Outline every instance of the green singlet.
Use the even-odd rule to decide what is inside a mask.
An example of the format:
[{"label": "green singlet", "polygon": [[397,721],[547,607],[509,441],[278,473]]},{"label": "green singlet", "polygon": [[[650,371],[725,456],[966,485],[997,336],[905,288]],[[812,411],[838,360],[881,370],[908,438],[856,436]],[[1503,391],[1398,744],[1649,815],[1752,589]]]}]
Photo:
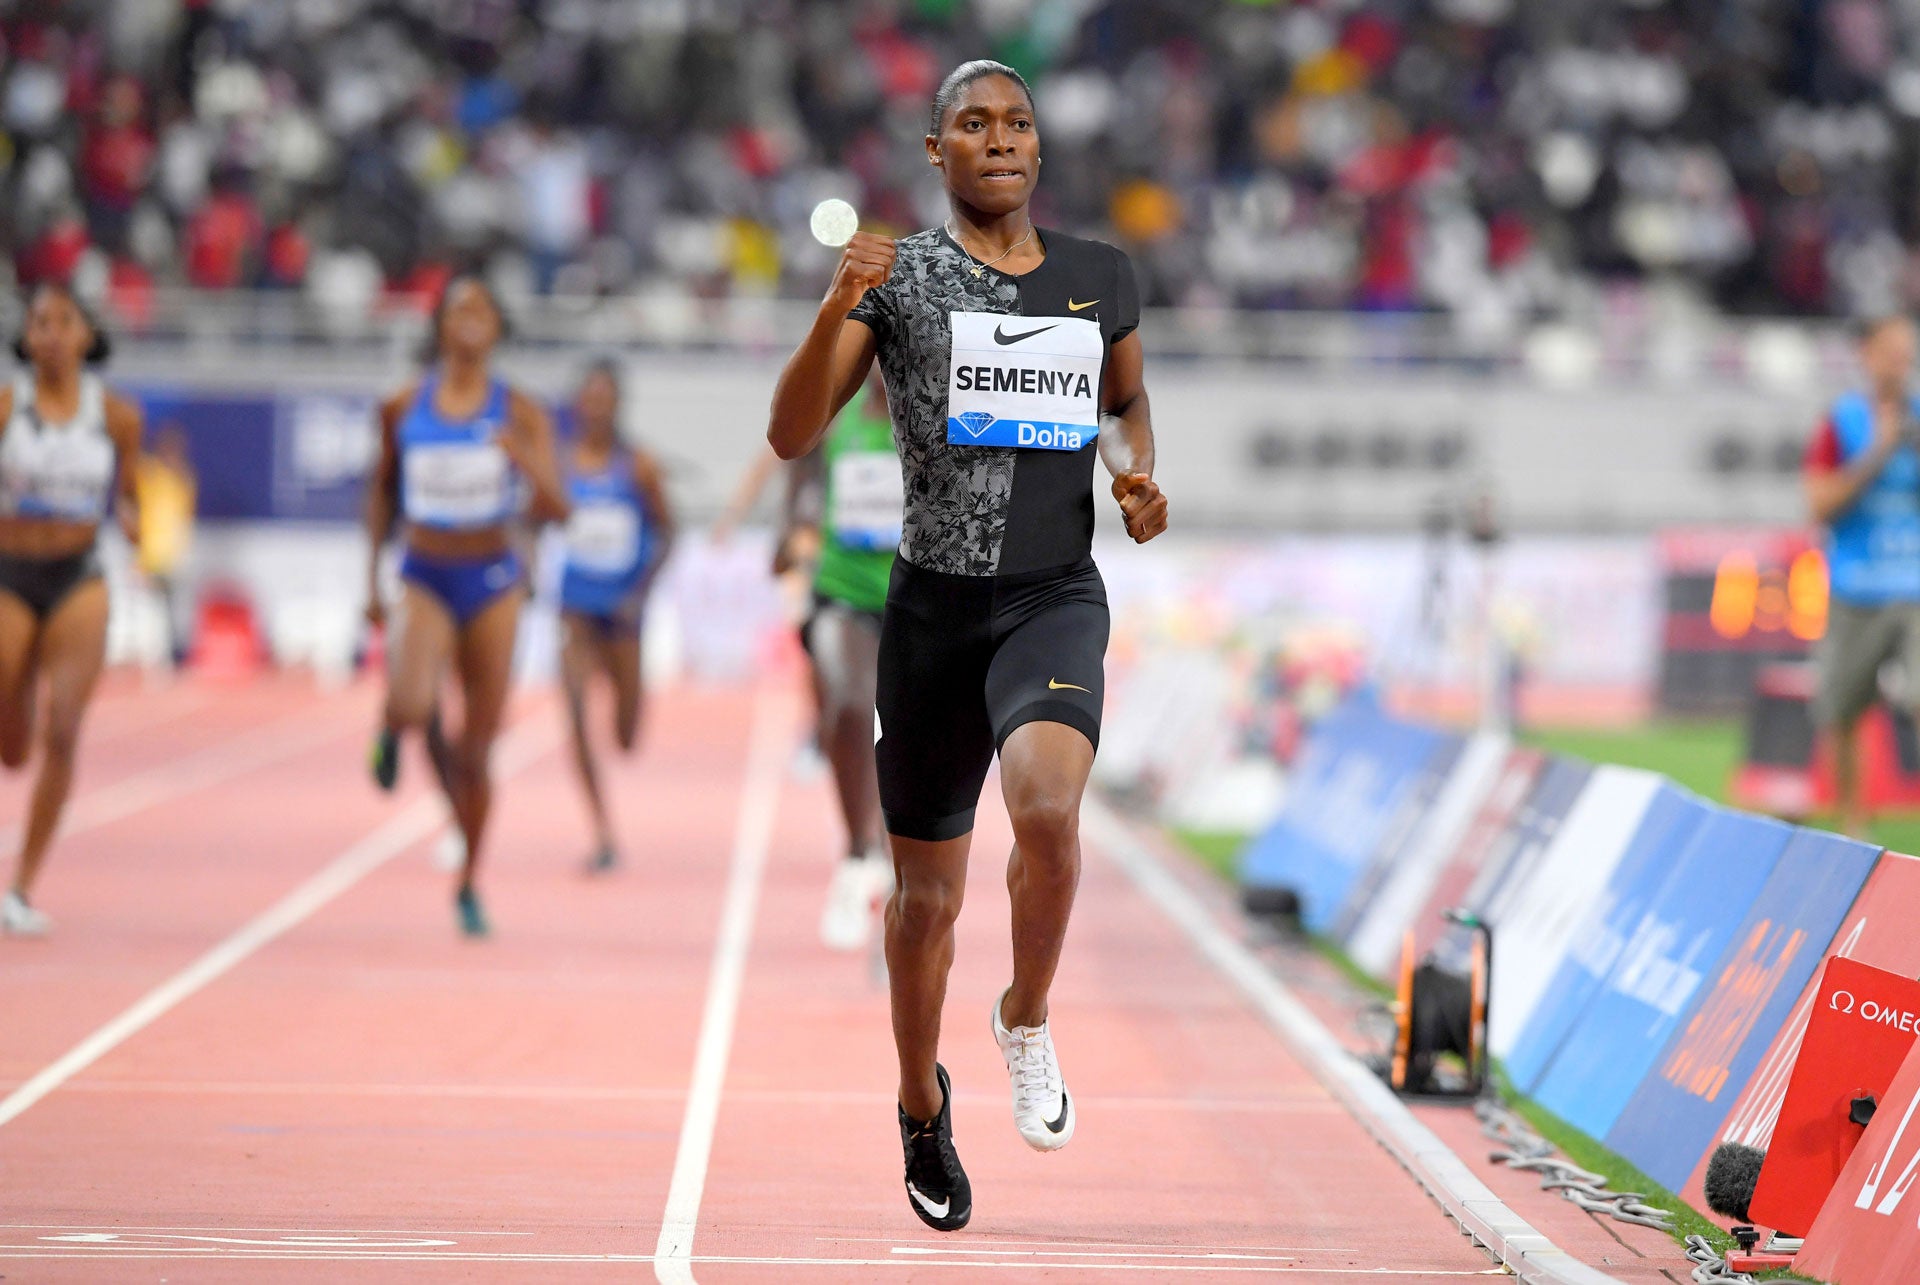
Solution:
[{"label": "green singlet", "polygon": [[903,494],[901,469],[895,450],[892,424],[886,415],[873,416],[866,412],[867,397],[864,391],[844,409],[831,428],[824,446],[826,471],[821,554],[814,581],[814,592],[861,611],[881,613],[885,606],[893,561],[902,533]]}]

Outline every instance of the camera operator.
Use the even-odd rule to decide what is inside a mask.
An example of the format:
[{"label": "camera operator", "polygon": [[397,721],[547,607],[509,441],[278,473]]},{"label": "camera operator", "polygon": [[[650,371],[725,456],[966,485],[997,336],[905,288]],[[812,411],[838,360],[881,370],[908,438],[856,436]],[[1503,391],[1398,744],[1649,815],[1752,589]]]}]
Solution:
[{"label": "camera operator", "polygon": [[1860,794],[1855,726],[1875,697],[1880,666],[1897,654],[1903,661],[1911,692],[1920,681],[1920,523],[1920,404],[1912,385],[1917,340],[1913,322],[1901,314],[1874,319],[1860,329],[1859,355],[1866,386],[1838,397],[1807,449],[1804,465],[1805,486],[1812,517],[1826,529],[1831,588],[1828,629],[1818,651],[1819,682],[1813,710],[1818,727],[1833,737],[1841,825],[1850,834],[1861,835],[1868,819]]}]

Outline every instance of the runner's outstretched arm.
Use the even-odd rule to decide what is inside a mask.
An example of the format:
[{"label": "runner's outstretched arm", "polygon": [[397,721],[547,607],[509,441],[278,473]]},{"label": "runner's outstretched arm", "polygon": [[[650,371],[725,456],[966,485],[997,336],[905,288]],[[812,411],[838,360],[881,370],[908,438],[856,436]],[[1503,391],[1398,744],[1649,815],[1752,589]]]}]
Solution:
[{"label": "runner's outstretched arm", "polygon": [[1097,439],[1102,459],[1114,477],[1112,493],[1120,505],[1128,534],[1138,543],[1145,543],[1168,528],[1168,503],[1153,477],[1156,456],[1149,401],[1144,382],[1142,348],[1136,331],[1113,343],[1103,380],[1101,430]]},{"label": "runner's outstretched arm", "polygon": [[383,402],[378,411],[379,449],[367,481],[363,510],[363,520],[368,540],[367,584],[365,615],[374,624],[385,624],[385,607],[380,594],[379,569],[382,550],[392,535],[399,509],[399,472],[396,428],[405,408],[417,394],[413,387]]},{"label": "runner's outstretched arm", "polygon": [[558,462],[551,417],[538,401],[515,390],[510,394],[508,424],[500,442],[514,465],[530,483],[533,493],[528,516],[535,522],[563,522],[570,516],[571,504]]}]

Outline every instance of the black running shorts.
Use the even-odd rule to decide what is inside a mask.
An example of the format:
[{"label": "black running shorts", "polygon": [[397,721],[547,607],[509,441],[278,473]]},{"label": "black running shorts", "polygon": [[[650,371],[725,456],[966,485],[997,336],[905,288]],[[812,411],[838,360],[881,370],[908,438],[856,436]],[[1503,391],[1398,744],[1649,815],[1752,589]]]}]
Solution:
[{"label": "black running shorts", "polygon": [[976,805],[993,755],[1017,728],[1032,721],[1057,722],[1077,729],[1097,748],[1100,730],[1109,616],[1104,584],[1091,559],[1064,567],[1014,575],[974,576],[924,570],[900,557],[894,562],[880,645],[877,702],[880,730],[877,761],[882,805],[890,834],[923,841],[943,841],[971,832]]}]

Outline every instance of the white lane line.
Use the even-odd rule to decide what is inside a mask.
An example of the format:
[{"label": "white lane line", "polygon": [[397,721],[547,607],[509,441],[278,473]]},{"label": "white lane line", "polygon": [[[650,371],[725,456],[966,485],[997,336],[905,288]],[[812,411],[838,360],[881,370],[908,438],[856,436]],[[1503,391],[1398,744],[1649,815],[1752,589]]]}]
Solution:
[{"label": "white lane line", "polygon": [[1299,1262],[1300,1254],[1258,1254],[1205,1250],[1182,1252],[1152,1252],[1132,1250],[1055,1250],[913,1246],[895,1246],[889,1252],[900,1255],[965,1256],[979,1255],[996,1257],[1150,1260],[1224,1260],[1285,1263]]},{"label": "white lane line", "polygon": [[[92,1078],[70,1085],[69,1091],[103,1094],[209,1096],[260,1096],[411,1097],[608,1102],[685,1102],[687,1087],[502,1084],[234,1082]],[[1117,1110],[1183,1113],[1284,1114],[1293,1115],[1345,1112],[1318,1084],[1313,1084],[1311,1097],[1242,1099],[1084,1095],[1075,1101]],[[750,1089],[737,1088],[728,1095],[730,1102],[790,1106],[856,1106],[864,1110],[892,1103],[893,1094],[858,1091]],[[1005,1095],[980,1092],[955,1092],[956,1105],[1000,1104]],[[0,1079],[0,1091],[12,1086]]]},{"label": "white lane line", "polygon": [[[74,796],[61,818],[56,839],[105,825],[182,796],[223,783],[235,777],[296,756],[342,735],[346,728],[332,725],[316,727],[312,709],[264,726],[252,728],[174,761],[151,768]],[[0,827],[0,848],[17,847],[24,829],[24,819]]]},{"label": "white lane line", "polygon": [[789,745],[787,707],[762,687],[757,691],[732,854],[692,1074],[664,1216],[652,1262],[657,1280],[666,1285],[693,1285],[692,1246],[701,1205],[764,868],[767,861]]},{"label": "white lane line", "polygon": [[[906,1269],[956,1268],[968,1271],[1067,1272],[1229,1273],[1301,1276],[1322,1279],[1338,1277],[1445,1279],[1510,1278],[1504,1269],[1494,1268],[1485,1271],[1308,1266],[1272,1264],[1205,1263],[1021,1262],[931,1257],[859,1258],[697,1255],[677,1261],[692,1265],[832,1268],[841,1271],[852,1267]],[[196,1247],[91,1251],[29,1246],[0,1246],[0,1259],[110,1259],[115,1261],[180,1259],[302,1262],[437,1262],[534,1264],[643,1263],[651,1261],[647,1255],[576,1253],[495,1253],[452,1251],[402,1252],[365,1252],[257,1251]]]},{"label": "white lane line", "polygon": [[176,701],[155,698],[143,693],[109,699],[132,702],[137,707],[122,717],[116,709],[114,718],[105,726],[95,730],[90,725],[83,737],[83,744],[93,746],[124,740],[163,725],[184,719],[200,711],[209,703],[210,697],[206,689],[196,689],[182,693],[183,699]]},{"label": "white lane line", "polygon": [[[86,1068],[281,935],[299,925],[400,852],[438,830],[446,816],[442,798],[429,793],[346,849],[267,909],[82,1040],[69,1051],[0,1100],[0,1127],[13,1120]],[[560,736],[555,719],[539,717],[512,730],[500,742],[497,771],[502,780],[523,770],[555,746]]]},{"label": "white lane line", "polygon": [[[1305,1253],[1328,1254],[1360,1252],[1352,1247],[1332,1245],[1247,1245],[1150,1242],[1033,1240],[993,1238],[981,1247],[981,1252],[1003,1248],[1029,1248],[1068,1252],[1063,1246],[1086,1251],[1123,1250],[1139,1257],[1162,1257],[1157,1251],[1166,1250],[1176,1255],[1197,1254],[1246,1253],[1261,1256],[1286,1255]],[[933,1249],[951,1252],[974,1252],[956,1249],[952,1240],[912,1240],[904,1237],[832,1236],[822,1235],[814,1238],[824,1244],[884,1244],[897,1248]]]},{"label": "white lane line", "polygon": [[152,1226],[136,1225],[119,1225],[104,1227],[97,1224],[40,1224],[0,1223],[0,1231],[39,1231],[61,1233],[75,1232],[101,1236],[144,1235],[166,1236],[205,1233],[228,1235],[241,1234],[271,1234],[296,1237],[395,1236],[420,1237],[522,1237],[536,1235],[531,1231],[475,1230],[366,1228],[328,1229],[278,1227],[244,1227],[185,1225]]},{"label": "white lane line", "polygon": [[1241,942],[1193,891],[1172,874],[1154,852],[1099,800],[1087,798],[1082,819],[1095,846],[1132,880],[1140,894],[1186,936],[1197,953],[1231,982],[1302,1062],[1463,1229],[1529,1285],[1601,1285],[1616,1279],[1571,1257],[1513,1211],[1372,1072],[1346,1050],[1333,1035]]}]

